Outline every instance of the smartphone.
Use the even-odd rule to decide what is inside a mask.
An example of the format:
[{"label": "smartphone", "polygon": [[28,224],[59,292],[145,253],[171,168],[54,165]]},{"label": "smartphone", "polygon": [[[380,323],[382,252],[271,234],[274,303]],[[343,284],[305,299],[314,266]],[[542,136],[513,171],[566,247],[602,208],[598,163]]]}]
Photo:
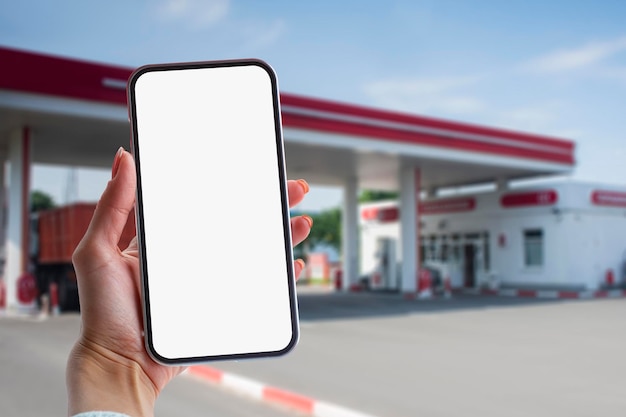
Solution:
[{"label": "smartphone", "polygon": [[299,333],[285,164],[277,78],[271,67],[263,61],[251,59],[142,66],[131,75],[128,85],[129,108],[132,134],[131,149],[135,159],[137,178],[136,212],[146,349],[155,360],[164,364],[176,365],[208,361],[282,355],[296,346]]}]

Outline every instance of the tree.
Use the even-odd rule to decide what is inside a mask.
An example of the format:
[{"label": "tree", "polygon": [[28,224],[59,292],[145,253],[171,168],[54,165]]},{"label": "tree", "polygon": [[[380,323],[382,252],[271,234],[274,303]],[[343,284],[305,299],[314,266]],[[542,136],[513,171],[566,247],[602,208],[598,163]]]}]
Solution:
[{"label": "tree", "polygon": [[371,202],[375,201],[396,199],[397,200],[399,196],[398,192],[387,191],[373,190],[363,190],[359,196],[359,202],[363,203],[364,202]]},{"label": "tree", "polygon": [[311,215],[313,222],[313,227],[309,236],[311,246],[313,246],[319,243],[327,244],[333,247],[339,251],[341,244],[341,208],[332,208],[313,215]]},{"label": "tree", "polygon": [[[313,226],[311,232],[305,241],[294,249],[294,256],[297,258],[305,258],[310,249],[316,245],[321,243],[329,245],[340,251],[341,243],[341,208],[333,208],[313,214],[309,214],[313,220]],[[302,213],[292,212],[293,217]]]},{"label": "tree", "polygon": [[50,195],[42,191],[37,190],[33,190],[30,197],[31,203],[30,212],[36,212],[49,209],[56,207],[54,200]]}]

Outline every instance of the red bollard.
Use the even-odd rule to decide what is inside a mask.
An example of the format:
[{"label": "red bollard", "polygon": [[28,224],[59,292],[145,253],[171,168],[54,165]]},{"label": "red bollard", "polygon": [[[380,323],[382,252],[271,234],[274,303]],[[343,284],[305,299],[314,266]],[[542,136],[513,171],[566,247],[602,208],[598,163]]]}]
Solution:
[{"label": "red bollard", "polygon": [[335,288],[337,291],[341,291],[342,289],[342,271],[341,269],[337,269],[335,273]]},{"label": "red bollard", "polygon": [[29,273],[24,273],[17,279],[17,297],[19,302],[23,304],[30,304],[34,302],[37,296],[37,290],[35,277]]},{"label": "red bollard", "polygon": [[423,290],[424,284],[424,278],[423,280],[424,274],[424,270],[422,269],[421,268],[417,275],[416,284],[416,291],[418,294]]},{"label": "red bollard", "polygon": [[6,307],[6,289],[5,285],[4,280],[3,278],[0,278],[0,309],[5,309]]},{"label": "red bollard", "polygon": [[52,282],[49,286],[49,294],[50,298],[51,310],[53,315],[58,315],[60,312],[58,293],[58,286],[56,283]]},{"label": "red bollard", "polygon": [[424,268],[419,271],[418,277],[417,288],[418,298],[423,299],[427,299],[432,298],[432,279],[430,271]]},{"label": "red bollard", "polygon": [[608,269],[606,273],[605,280],[606,285],[609,286],[613,286],[615,283],[615,279],[614,274],[612,269]]}]

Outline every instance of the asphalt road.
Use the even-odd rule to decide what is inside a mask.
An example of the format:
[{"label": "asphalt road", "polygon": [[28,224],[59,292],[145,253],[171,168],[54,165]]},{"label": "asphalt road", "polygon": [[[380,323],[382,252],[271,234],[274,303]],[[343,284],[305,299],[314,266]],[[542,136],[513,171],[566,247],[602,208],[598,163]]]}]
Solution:
[{"label": "asphalt road", "polygon": [[[551,416],[623,416],[626,408],[626,300],[550,301],[472,296],[457,297],[452,300],[408,301],[393,295],[352,294],[343,295],[301,294],[299,298],[302,319],[300,343],[294,352],[284,358],[248,361],[215,363],[211,366],[281,388],[381,417],[436,416]],[[4,417],[52,415],[65,415],[64,367],[66,354],[78,330],[79,323],[77,315],[64,315],[42,322],[20,319],[0,319],[0,413]],[[249,399],[182,375],[170,385],[159,400],[156,416],[289,416],[290,412]]]},{"label": "asphalt road", "polygon": [[[78,314],[67,314],[40,322],[30,318],[0,318],[0,417],[22,417],[67,416],[65,381],[65,365],[67,355],[78,332],[80,324]],[[290,411],[244,397],[187,376],[181,376],[168,385],[160,397],[154,415],[161,417],[205,417],[209,416],[232,417],[287,417],[295,415]]]},{"label": "asphalt road", "polygon": [[254,378],[316,398],[382,417],[435,416],[512,416],[623,416],[626,412],[626,299],[565,301],[473,296],[457,297],[453,300],[407,301],[391,296],[350,294],[333,296],[312,295],[300,297],[303,318],[300,344],[292,354],[278,361],[257,361],[218,364],[222,370]]}]

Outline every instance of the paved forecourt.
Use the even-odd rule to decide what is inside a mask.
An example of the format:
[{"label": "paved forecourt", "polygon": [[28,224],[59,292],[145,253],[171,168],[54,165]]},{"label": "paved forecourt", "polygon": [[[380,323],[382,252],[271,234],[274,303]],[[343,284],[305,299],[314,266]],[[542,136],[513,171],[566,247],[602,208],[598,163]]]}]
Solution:
[{"label": "paved forecourt", "polygon": [[[282,358],[234,362],[218,362],[177,379],[166,389],[157,406],[158,416],[219,414],[227,417],[250,415],[292,415],[285,406],[294,409],[296,415],[339,416],[343,417],[437,415],[525,416],[620,415],[626,407],[626,397],[622,392],[626,382],[626,335],[623,319],[626,315],[626,302],[622,299],[583,300],[554,300],[456,295],[450,300],[406,300],[398,295],[370,294],[305,294],[302,290],[299,298],[302,318],[300,344],[293,353]],[[79,329],[79,318],[75,315],[62,315],[42,322],[11,318],[0,319],[0,397],[4,416],[64,415],[65,410],[64,369],[67,353]]]},{"label": "paved forecourt", "polygon": [[573,416],[585,409],[603,415],[619,415],[626,406],[626,398],[621,391],[626,384],[626,333],[623,320],[626,314],[626,302],[622,299],[583,300],[550,300],[484,296],[455,296],[453,300],[408,301],[393,295],[349,294],[345,295],[306,295],[300,297],[303,320],[300,344],[293,353],[281,359],[216,363],[210,367],[231,377],[245,378],[296,394],[301,401],[295,408],[310,407],[309,415],[344,415],[314,409],[317,403],[340,405],[354,414],[394,417],[420,415],[455,416],[461,415],[502,416]]},{"label": "paved forecourt", "polygon": [[[24,417],[63,416],[67,415],[67,399],[65,385],[65,366],[68,354],[79,330],[80,320],[77,314],[67,314],[42,321],[32,318],[0,317],[0,417]],[[189,378],[179,377],[168,385],[158,400],[155,415],[159,417],[203,417],[210,415],[229,417],[282,417],[294,416],[291,411],[247,398],[235,392],[220,389]]]}]

